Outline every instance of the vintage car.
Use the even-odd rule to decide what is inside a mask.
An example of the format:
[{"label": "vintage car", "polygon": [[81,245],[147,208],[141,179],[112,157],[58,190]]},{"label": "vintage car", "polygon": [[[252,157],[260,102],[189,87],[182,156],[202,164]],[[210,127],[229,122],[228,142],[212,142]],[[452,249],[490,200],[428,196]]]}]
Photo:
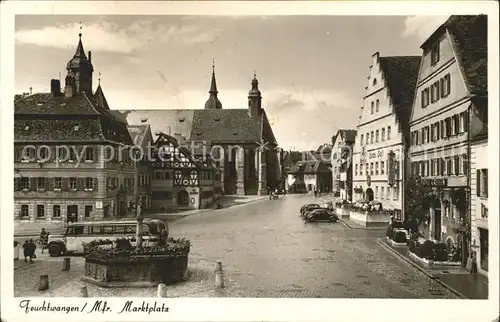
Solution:
[{"label": "vintage car", "polygon": [[307,204],[303,206],[302,206],[300,210],[300,213],[302,217],[305,213],[310,211],[311,210],[318,209],[322,207],[318,204]]},{"label": "vintage car", "polygon": [[331,222],[336,223],[339,219],[338,217],[333,210],[323,208],[319,208],[311,211],[304,215],[303,218],[306,223],[309,222],[320,222],[322,221],[327,222]]}]

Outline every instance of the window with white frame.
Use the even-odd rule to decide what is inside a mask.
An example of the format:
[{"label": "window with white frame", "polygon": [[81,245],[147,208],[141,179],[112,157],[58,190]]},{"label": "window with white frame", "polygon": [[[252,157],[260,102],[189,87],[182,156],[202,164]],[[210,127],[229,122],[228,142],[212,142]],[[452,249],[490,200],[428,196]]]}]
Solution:
[{"label": "window with white frame", "polygon": [[382,175],[386,174],[385,173],[385,162],[383,161],[381,161],[381,166],[380,170]]},{"label": "window with white frame", "polygon": [[385,141],[386,131],[386,129],[384,128],[382,128],[381,133],[381,140],[384,141]]},{"label": "window with white frame", "polygon": [[387,131],[387,140],[390,140],[391,138],[391,126],[388,126]]}]

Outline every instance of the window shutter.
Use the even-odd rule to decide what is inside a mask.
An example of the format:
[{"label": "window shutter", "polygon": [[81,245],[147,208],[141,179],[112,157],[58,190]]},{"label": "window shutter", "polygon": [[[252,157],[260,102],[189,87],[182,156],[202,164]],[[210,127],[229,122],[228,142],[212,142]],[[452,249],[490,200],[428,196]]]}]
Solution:
[{"label": "window shutter", "polygon": [[98,191],[98,178],[94,178],[93,183],[93,189],[94,191]]},{"label": "window shutter", "polygon": [[20,190],[20,186],[21,178],[14,178],[14,191],[18,191]]},{"label": "window shutter", "polygon": [[37,181],[36,183],[36,178],[34,177],[30,177],[32,178],[29,178],[30,185],[29,189],[33,191],[37,189],[36,185]]},{"label": "window shutter", "polygon": [[62,180],[62,185],[61,189],[64,191],[67,191],[69,188],[69,178],[65,177],[63,177]]},{"label": "window shutter", "polygon": [[483,181],[484,187],[484,196],[487,197],[488,197],[488,169],[486,169],[482,171],[484,172],[484,177],[482,178],[484,182]]},{"label": "window shutter", "polygon": [[93,161],[96,162],[98,161],[98,155],[99,149],[100,148],[96,147],[91,148],[93,149]]},{"label": "window shutter", "polygon": [[476,172],[476,194],[477,196],[481,196],[481,170],[477,169]]}]

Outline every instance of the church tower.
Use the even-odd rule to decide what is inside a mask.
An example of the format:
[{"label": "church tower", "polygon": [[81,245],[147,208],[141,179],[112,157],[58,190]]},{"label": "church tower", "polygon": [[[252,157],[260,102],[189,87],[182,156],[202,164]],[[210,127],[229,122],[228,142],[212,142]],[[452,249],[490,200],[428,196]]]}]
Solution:
[{"label": "church tower", "polygon": [[208,99],[205,104],[205,109],[222,109],[222,105],[217,96],[218,92],[216,84],[215,73],[215,61],[213,65],[213,70],[211,82],[211,86],[209,92],[210,95]]},{"label": "church tower", "polygon": [[256,77],[256,73],[254,73],[254,77],[251,83],[252,84],[252,88],[249,92],[248,101],[248,112],[251,117],[261,116],[261,102],[262,98],[261,93],[258,88],[258,81]]},{"label": "church tower", "polygon": [[79,40],[76,51],[72,59],[66,65],[67,75],[65,81],[65,97],[71,97],[84,92],[92,94],[92,85],[93,67],[91,61],[91,51],[88,52],[88,59],[85,54],[81,40],[82,34],[79,32]]}]

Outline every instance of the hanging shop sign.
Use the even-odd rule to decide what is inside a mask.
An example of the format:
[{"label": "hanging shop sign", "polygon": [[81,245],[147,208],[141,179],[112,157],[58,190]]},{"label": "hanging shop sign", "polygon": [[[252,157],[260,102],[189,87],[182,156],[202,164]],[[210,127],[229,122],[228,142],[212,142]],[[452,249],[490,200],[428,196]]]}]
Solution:
[{"label": "hanging shop sign", "polygon": [[369,187],[371,186],[371,176],[369,175],[367,175],[366,180],[368,188]]}]

